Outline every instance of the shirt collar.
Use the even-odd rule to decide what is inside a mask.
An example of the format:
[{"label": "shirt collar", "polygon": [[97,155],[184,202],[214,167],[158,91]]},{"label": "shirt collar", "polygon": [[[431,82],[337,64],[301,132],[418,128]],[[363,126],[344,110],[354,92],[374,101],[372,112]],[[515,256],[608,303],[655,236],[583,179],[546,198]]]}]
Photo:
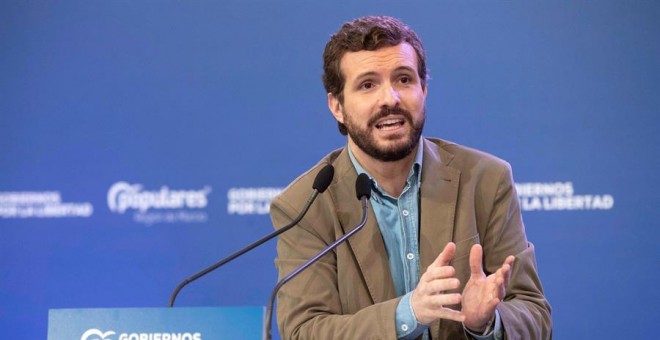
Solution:
[{"label": "shirt collar", "polygon": [[[421,181],[421,174],[423,158],[423,137],[420,136],[414,162],[409,172],[408,179],[409,184],[414,178],[419,184]],[[377,181],[362,167],[353,154],[351,147],[347,144],[346,148],[348,151],[349,157],[352,163],[358,174],[364,173],[368,175],[372,182],[372,187],[380,193],[382,192],[379,187]]]}]

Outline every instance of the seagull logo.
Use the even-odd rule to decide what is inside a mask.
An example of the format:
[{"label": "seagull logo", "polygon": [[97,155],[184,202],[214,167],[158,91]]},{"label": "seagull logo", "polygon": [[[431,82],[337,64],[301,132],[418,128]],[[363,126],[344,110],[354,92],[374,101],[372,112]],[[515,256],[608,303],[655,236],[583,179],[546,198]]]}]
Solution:
[{"label": "seagull logo", "polygon": [[97,329],[89,329],[81,336],[81,340],[111,340],[107,338],[108,336],[116,334],[114,331],[108,331],[104,333],[101,331]]}]

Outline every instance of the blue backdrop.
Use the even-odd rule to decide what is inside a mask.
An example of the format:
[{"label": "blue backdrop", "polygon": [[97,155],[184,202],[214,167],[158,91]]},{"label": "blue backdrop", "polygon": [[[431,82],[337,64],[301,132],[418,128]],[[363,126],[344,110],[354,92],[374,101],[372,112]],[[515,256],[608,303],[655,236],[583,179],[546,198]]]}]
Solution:
[{"label": "blue backdrop", "polygon": [[[331,150],[345,144],[327,108],[321,80],[321,55],[327,39],[343,22],[368,13],[398,16],[416,30],[426,45],[430,75],[426,135],[441,137],[495,154],[513,164],[529,240],[536,244],[540,275],[553,311],[555,336],[560,339],[601,338],[635,338],[657,333],[658,310],[659,216],[657,207],[660,94],[660,4],[650,1],[429,1],[391,2],[378,1],[309,3],[304,1],[163,1],[4,1],[0,3],[0,323],[3,338],[45,339],[48,308],[166,306],[171,291],[181,280],[272,230],[267,212],[270,197]],[[276,280],[274,240],[181,291],[178,306],[265,305]]]}]

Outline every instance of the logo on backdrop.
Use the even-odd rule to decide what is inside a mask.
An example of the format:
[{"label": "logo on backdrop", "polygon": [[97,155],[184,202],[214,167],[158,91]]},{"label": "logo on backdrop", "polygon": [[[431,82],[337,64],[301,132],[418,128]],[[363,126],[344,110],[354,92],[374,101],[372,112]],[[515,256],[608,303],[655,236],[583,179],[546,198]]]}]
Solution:
[{"label": "logo on backdrop", "polygon": [[107,336],[115,335],[115,331],[109,331],[105,332],[105,333],[97,329],[89,329],[81,336],[81,340],[110,340]]},{"label": "logo on backdrop", "polygon": [[116,335],[116,331],[108,331],[104,333],[98,329],[89,329],[82,334],[81,339],[82,340],[148,340],[202,340],[202,336],[200,332],[170,333],[121,333],[117,338],[109,336]]},{"label": "logo on backdrop", "polygon": [[517,183],[515,184],[522,211],[556,211],[579,210],[609,210],[613,208],[614,204],[614,199],[612,195],[608,194],[575,194],[573,182],[554,182],[550,183],[536,182],[530,183]]},{"label": "logo on backdrop", "polygon": [[93,207],[91,203],[87,202],[63,202],[61,193],[58,191],[40,191],[38,192],[26,191],[20,192],[0,192],[0,218],[89,218],[93,213]]},{"label": "logo on backdrop", "polygon": [[150,225],[160,223],[202,223],[208,221],[208,213],[204,210],[208,204],[208,196],[212,191],[210,186],[194,190],[173,190],[166,186],[162,186],[159,190],[145,190],[141,184],[131,184],[121,181],[111,186],[107,194],[107,202],[110,210],[118,214],[124,214],[129,211],[133,213],[134,222]]},{"label": "logo on backdrop", "polygon": [[227,193],[228,202],[227,209],[227,213],[231,215],[263,215],[269,213],[270,204],[273,198],[283,190],[283,188],[273,187],[254,187],[242,188],[230,188]]}]

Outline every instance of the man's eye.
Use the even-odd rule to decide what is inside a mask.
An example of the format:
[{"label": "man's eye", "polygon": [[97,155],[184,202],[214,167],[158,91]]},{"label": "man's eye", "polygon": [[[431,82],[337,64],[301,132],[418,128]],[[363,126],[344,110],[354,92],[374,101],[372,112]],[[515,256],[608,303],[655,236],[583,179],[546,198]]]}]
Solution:
[{"label": "man's eye", "polygon": [[404,76],[400,78],[400,82],[404,84],[409,84],[411,82],[411,78],[407,76]]},{"label": "man's eye", "polygon": [[360,85],[360,89],[362,89],[366,90],[370,89],[374,87],[374,84],[371,82],[365,82]]}]

